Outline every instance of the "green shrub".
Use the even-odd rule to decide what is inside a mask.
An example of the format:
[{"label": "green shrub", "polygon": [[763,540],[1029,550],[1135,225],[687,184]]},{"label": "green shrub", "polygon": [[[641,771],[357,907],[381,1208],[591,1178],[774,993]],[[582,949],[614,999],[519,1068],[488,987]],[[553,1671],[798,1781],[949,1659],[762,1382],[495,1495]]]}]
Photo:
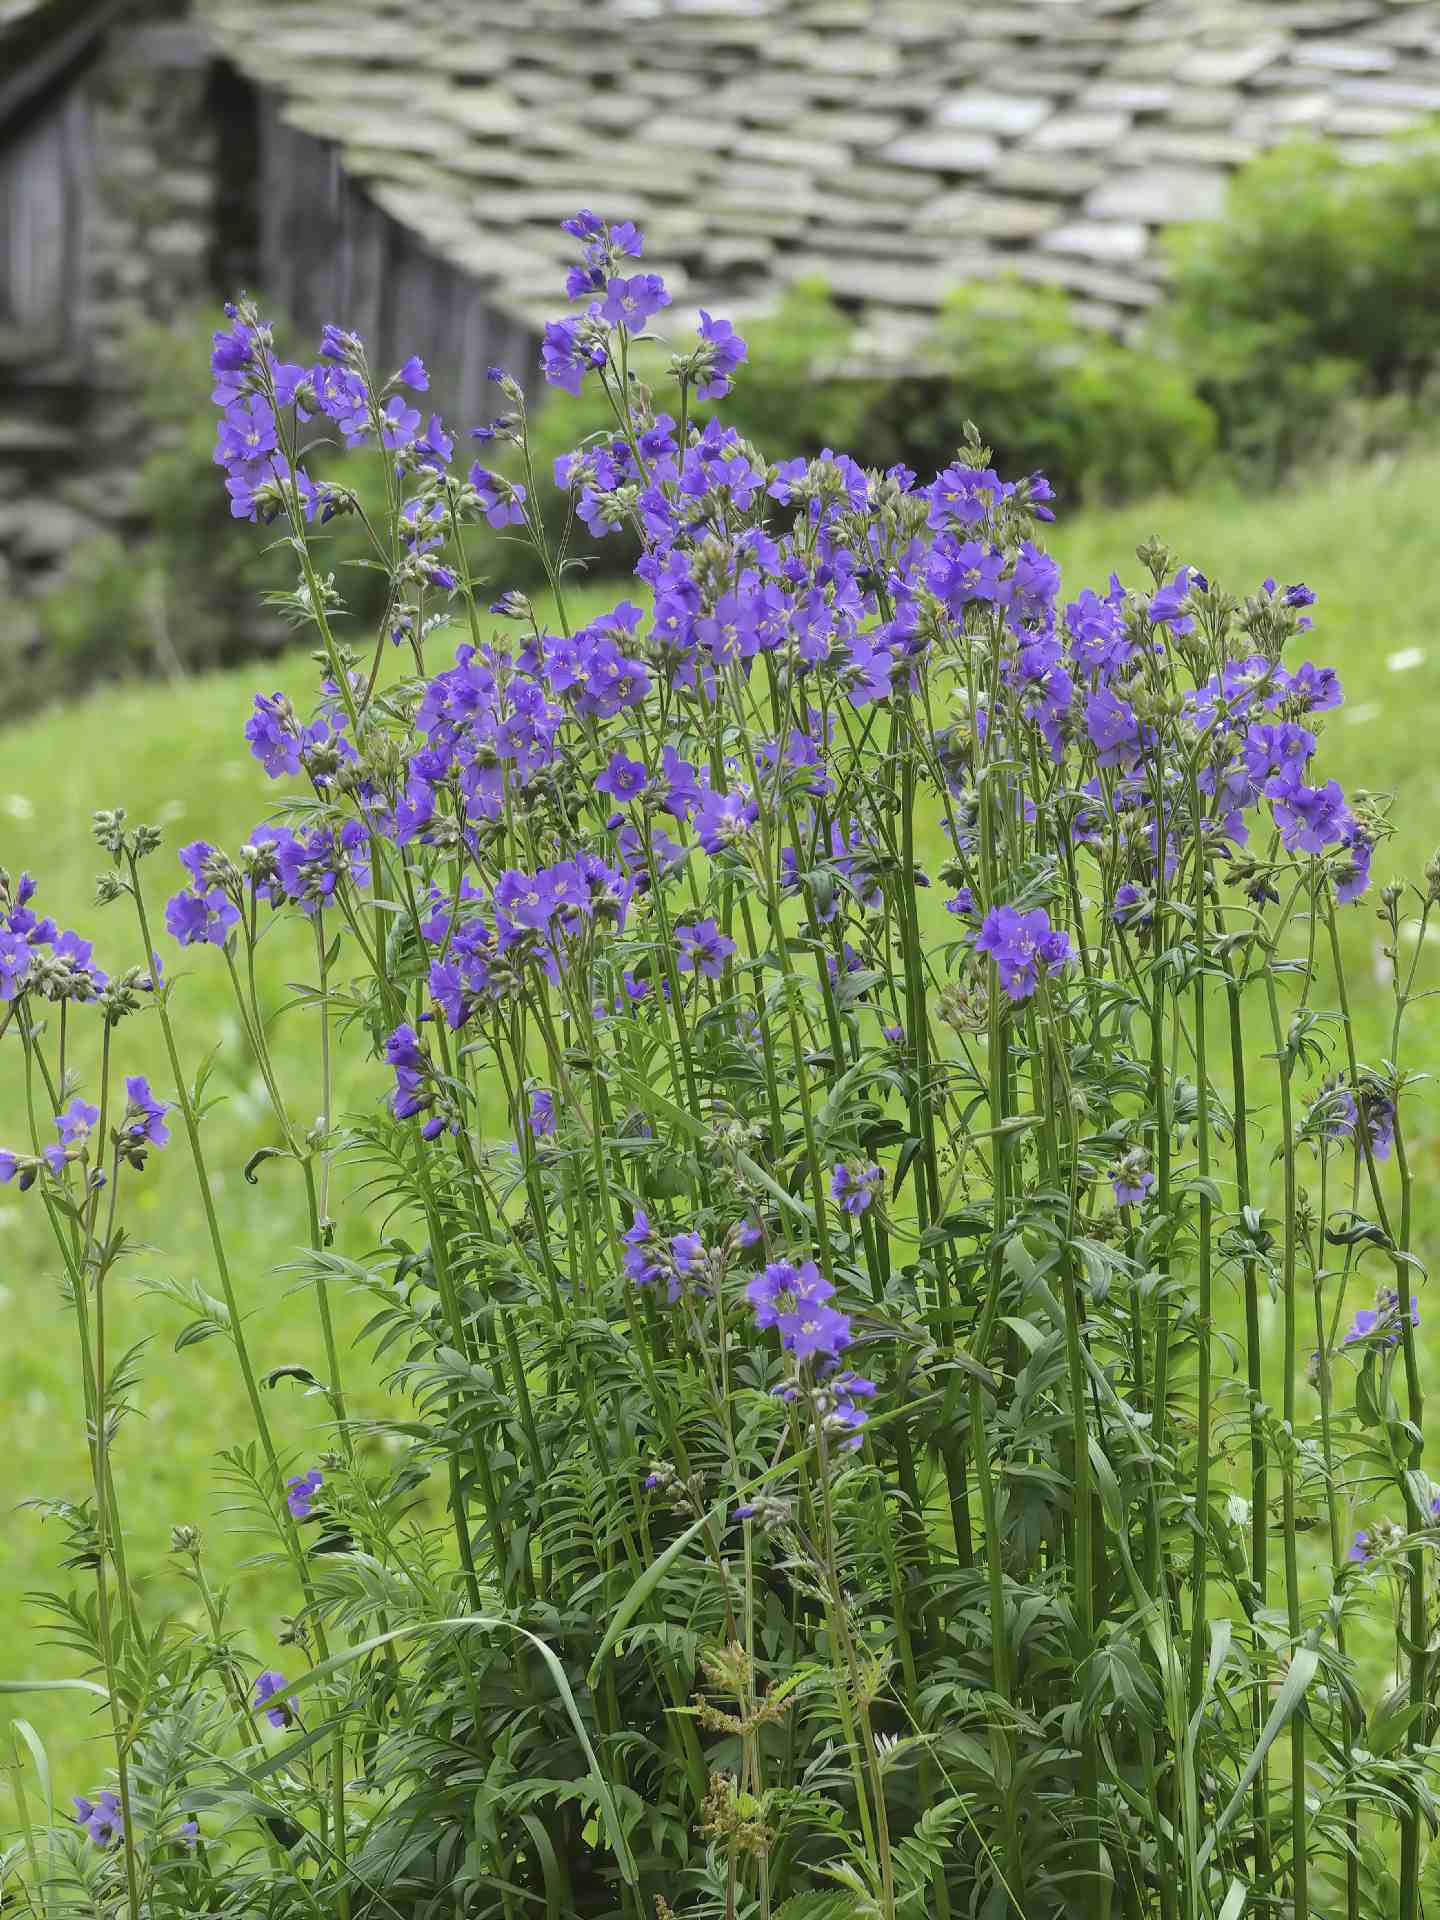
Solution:
[{"label": "green shrub", "polygon": [[930,371],[889,385],[861,429],[860,440],[880,465],[898,459],[923,472],[944,464],[961,441],[967,419],[981,421],[998,462],[1008,471],[1042,470],[1067,500],[1108,500],[1187,483],[1208,463],[1216,445],[1216,420],[1181,368],[1154,352],[1127,346],[1078,324],[1063,291],[1003,281],[960,288],[947,300],[927,345]]},{"label": "green shrub", "polygon": [[1396,140],[1393,158],[1367,166],[1350,165],[1335,148],[1316,140],[1296,141],[1260,157],[1233,177],[1224,219],[1177,229],[1167,239],[1173,270],[1172,295],[1160,322],[1218,415],[1226,448],[1246,465],[1277,474],[1335,436],[1335,423],[1360,403],[1395,394],[1412,401],[1423,394],[1440,354],[1440,142],[1431,131]]}]

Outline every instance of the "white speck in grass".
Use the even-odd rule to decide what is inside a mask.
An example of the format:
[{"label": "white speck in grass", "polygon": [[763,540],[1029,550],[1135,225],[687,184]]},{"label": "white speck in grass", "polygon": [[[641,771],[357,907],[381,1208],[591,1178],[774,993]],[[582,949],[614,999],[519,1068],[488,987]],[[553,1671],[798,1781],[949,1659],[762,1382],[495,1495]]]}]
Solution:
[{"label": "white speck in grass", "polygon": [[13,1296],[11,1289],[0,1283],[0,1309],[8,1306]]},{"label": "white speck in grass", "polygon": [[1346,723],[1352,725],[1367,724],[1379,716],[1381,712],[1380,704],[1373,702],[1364,702],[1346,706],[1344,716]]},{"label": "white speck in grass", "polygon": [[18,821],[27,821],[33,818],[35,809],[32,801],[25,795],[17,792],[5,795],[0,805],[8,816]]},{"label": "white speck in grass", "polygon": [[1387,669],[1392,672],[1402,672],[1411,670],[1423,664],[1425,659],[1425,650],[1419,647],[1408,647],[1387,655]]},{"label": "white speck in grass", "polygon": [[172,824],[184,817],[187,811],[187,805],[182,799],[174,798],[164,803],[158,812],[158,822],[162,825]]}]

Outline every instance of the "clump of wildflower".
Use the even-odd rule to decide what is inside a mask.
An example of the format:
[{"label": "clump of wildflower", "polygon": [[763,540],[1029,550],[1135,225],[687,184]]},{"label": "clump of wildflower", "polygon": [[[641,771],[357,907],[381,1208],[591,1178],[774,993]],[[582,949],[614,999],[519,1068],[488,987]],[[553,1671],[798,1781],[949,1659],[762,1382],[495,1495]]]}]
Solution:
[{"label": "clump of wildflower", "polygon": [[814,1260],[797,1266],[787,1260],[768,1264],[746,1289],[757,1329],[779,1328],[784,1349],[799,1363],[807,1360],[832,1361],[851,1343],[851,1324],[848,1316],[827,1305],[836,1290],[821,1274]]},{"label": "clump of wildflower", "polygon": [[1126,1154],[1111,1175],[1114,1197],[1117,1206],[1141,1205],[1154,1184],[1154,1174],[1150,1167],[1148,1154],[1142,1147]]},{"label": "clump of wildflower", "polygon": [[990,954],[995,962],[1002,987],[1012,1001],[1020,1002],[1034,995],[1040,974],[1057,970],[1073,960],[1073,950],[1067,933],[1052,928],[1046,911],[1039,907],[1024,914],[1009,904],[992,908],[985,916],[974,944],[978,951]]},{"label": "clump of wildflower", "polygon": [[99,1793],[93,1801],[84,1796],[74,1796],[75,1819],[95,1845],[107,1849],[113,1846],[122,1838],[123,1822],[121,1805],[118,1796],[112,1791],[106,1790]]},{"label": "clump of wildflower", "polygon": [[679,972],[693,971],[708,978],[717,979],[723,974],[727,962],[736,950],[736,943],[721,933],[713,917],[679,927],[676,937],[676,965]]},{"label": "clump of wildflower", "polygon": [[842,1162],[833,1169],[830,1189],[832,1198],[844,1213],[857,1219],[871,1207],[882,1188],[884,1179],[883,1169],[873,1161],[854,1166]]},{"label": "clump of wildflower", "polygon": [[655,1228],[644,1209],[637,1209],[631,1226],[622,1237],[626,1250],[623,1259],[624,1272],[636,1286],[649,1286],[664,1282],[668,1303],[678,1302],[687,1284],[700,1278],[706,1271],[710,1258],[699,1235],[692,1231],[683,1231],[667,1237]]},{"label": "clump of wildflower", "polygon": [[1382,1520],[1372,1524],[1369,1529],[1358,1531],[1347,1553],[1347,1561],[1358,1564],[1366,1564],[1395,1548],[1404,1538],[1404,1530],[1394,1522]]},{"label": "clump of wildflower", "polygon": [[390,1099],[391,1113],[398,1121],[429,1113],[421,1127],[422,1137],[428,1140],[436,1139],[448,1124],[445,1112],[434,1112],[439,1096],[432,1063],[422,1047],[413,1025],[401,1024],[388,1036],[385,1045],[385,1059],[394,1071],[395,1082]]},{"label": "clump of wildflower", "polygon": [[77,1157],[85,1151],[91,1134],[100,1117],[98,1107],[77,1097],[70,1102],[61,1114],[55,1115],[54,1124],[60,1136],[59,1143],[44,1146],[41,1156],[54,1174],[62,1174],[68,1158]]},{"label": "clump of wildflower", "polygon": [[137,1170],[143,1168],[147,1148],[164,1148],[170,1141],[170,1132],[165,1118],[172,1104],[155,1100],[146,1078],[139,1076],[131,1076],[126,1079],[127,1106],[118,1131],[118,1144],[122,1157]]},{"label": "clump of wildflower", "polygon": [[[1401,1340],[1401,1311],[1399,1294],[1393,1289],[1383,1288],[1377,1291],[1375,1307],[1358,1309],[1342,1343],[1346,1345],[1370,1339],[1378,1339],[1383,1345],[1392,1346]],[[1418,1297],[1411,1295],[1409,1306],[1410,1325],[1418,1328],[1420,1321]]]}]

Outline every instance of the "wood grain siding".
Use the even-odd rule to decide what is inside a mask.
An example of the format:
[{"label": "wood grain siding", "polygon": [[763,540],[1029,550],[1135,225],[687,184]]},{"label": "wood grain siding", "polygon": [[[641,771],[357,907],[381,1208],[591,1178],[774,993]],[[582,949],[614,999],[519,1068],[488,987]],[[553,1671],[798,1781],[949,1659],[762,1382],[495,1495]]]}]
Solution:
[{"label": "wood grain siding", "polygon": [[35,338],[55,352],[78,345],[88,304],[87,247],[93,192],[94,163],[90,113],[82,88],[63,92],[10,139],[0,142],[0,326]]},{"label": "wood grain siding", "polygon": [[259,109],[260,166],[258,295],[303,336],[283,343],[286,358],[305,359],[319,327],[329,320],[361,334],[377,373],[384,377],[415,352],[437,376],[437,388],[421,402],[443,413],[453,430],[491,419],[504,403],[485,375],[492,364],[501,364],[528,388],[537,376],[539,344],[535,330],[489,304],[474,276],[452,263],[374,201],[363,182],[350,176],[335,145],[287,122],[272,98],[262,97]]}]

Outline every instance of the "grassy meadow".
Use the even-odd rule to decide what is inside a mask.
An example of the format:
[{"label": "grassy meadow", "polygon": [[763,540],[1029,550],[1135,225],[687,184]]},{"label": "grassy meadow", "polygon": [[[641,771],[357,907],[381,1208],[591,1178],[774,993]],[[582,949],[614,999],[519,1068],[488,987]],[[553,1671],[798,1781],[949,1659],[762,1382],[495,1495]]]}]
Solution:
[{"label": "grassy meadow", "polygon": [[[1375,856],[1376,887],[1394,875],[1417,879],[1440,840],[1440,645],[1429,624],[1437,551],[1432,531],[1440,454],[1335,472],[1300,490],[1253,500],[1233,494],[1162,500],[1061,521],[1046,541],[1064,565],[1068,597],[1118,570],[1128,584],[1143,579],[1133,548],[1153,532],[1233,592],[1248,593],[1267,573],[1317,589],[1312,657],[1340,669],[1348,704],[1327,719],[1321,764],[1347,787],[1393,791],[1396,834]],[[152,914],[178,882],[173,848],[200,837],[233,849],[268,812],[276,797],[240,733],[255,687],[285,687],[304,706],[312,671],[304,648],[281,660],[187,683],[114,689],[0,731],[0,864],[40,881],[39,907],[96,940],[97,959],[112,971],[144,959],[127,907],[94,908],[94,879],[104,862],[89,833],[93,809],[118,805],[165,828],[166,848],[149,865]],[[123,1426],[113,1457],[133,1565],[152,1577],[151,1612],[189,1605],[189,1590],[165,1570],[170,1527],[184,1521],[203,1527],[212,1570],[231,1581],[233,1612],[249,1623],[256,1654],[275,1665],[285,1591],[243,1565],[250,1543],[229,1530],[214,1474],[216,1452],[248,1434],[243,1394],[219,1339],[174,1351],[179,1312],[144,1289],[153,1276],[211,1285],[205,1229],[182,1139],[129,1186],[128,1221],[136,1252],[116,1277],[112,1310],[121,1344],[147,1338],[137,1417]],[[0,1532],[0,1679],[73,1672],[67,1654],[39,1643],[27,1593],[62,1586],[60,1528],[18,1504],[35,1495],[83,1497],[87,1481],[77,1359],[41,1205],[12,1187],[0,1189],[0,1450],[7,1522]],[[204,1049],[216,1052],[207,1136],[222,1222],[262,1370],[296,1361],[322,1371],[314,1306],[290,1293],[283,1265],[305,1233],[304,1187],[296,1168],[271,1161],[250,1186],[241,1171],[255,1149],[275,1142],[275,1125],[245,1048],[221,957],[163,942],[167,971],[183,982],[174,1004],[192,1073]],[[108,1768],[104,1723],[69,1696],[40,1694],[14,1703],[49,1743],[59,1797],[100,1785]],[[1352,988],[1361,1016],[1362,1057],[1377,1061],[1387,1052],[1390,1006],[1371,908],[1365,902],[1344,914]],[[1440,1232],[1440,1137],[1433,1098],[1423,1090],[1409,1121],[1419,1206],[1417,1253],[1433,1260]],[[314,1023],[298,1011],[277,1028],[282,1080],[302,1121],[314,1079]],[[318,1402],[284,1381],[274,1389],[276,1432],[303,1467],[320,1451]],[[308,929],[283,926],[265,943],[272,1004],[315,974]],[[389,1071],[342,1043],[337,1049],[336,1114],[371,1106],[389,1089]],[[153,1020],[140,1015],[117,1031],[122,1070],[149,1072],[162,1096],[169,1090]],[[25,1146],[18,1045],[0,1043],[0,1145]],[[377,1224],[344,1204],[344,1169],[334,1203],[342,1251],[363,1252]],[[1428,1003],[1415,1011],[1407,1058],[1416,1067],[1436,1058],[1440,1027]],[[369,1363],[353,1355],[345,1381],[360,1415],[376,1405]],[[333,1300],[343,1345],[369,1315],[369,1303]],[[1422,1340],[1433,1367],[1440,1363],[1440,1311],[1429,1311],[1422,1287]],[[1262,1115],[1262,1162],[1276,1138],[1270,1113]],[[621,595],[596,588],[591,609]]]}]

